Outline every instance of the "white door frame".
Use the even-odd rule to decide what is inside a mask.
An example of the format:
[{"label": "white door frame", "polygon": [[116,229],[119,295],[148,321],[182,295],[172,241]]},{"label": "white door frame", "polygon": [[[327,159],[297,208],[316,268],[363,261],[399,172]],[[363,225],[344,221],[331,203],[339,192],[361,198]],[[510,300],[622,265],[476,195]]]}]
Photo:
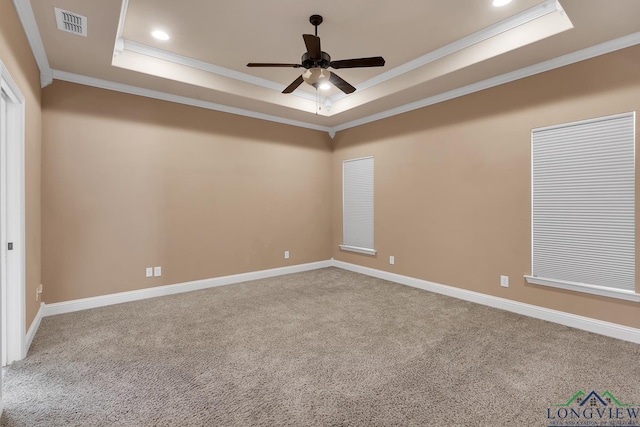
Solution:
[{"label": "white door frame", "polygon": [[[26,290],[25,213],[25,98],[0,59],[0,88],[8,97],[6,104],[6,133],[2,132],[0,144],[2,167],[1,185],[0,216],[4,233],[0,242],[0,263],[1,279],[6,280],[6,298],[0,305],[3,310],[1,318],[8,325],[6,337],[6,350],[7,363],[23,359],[26,355],[26,305],[25,294]],[[7,250],[9,242],[13,243],[13,250]]]}]

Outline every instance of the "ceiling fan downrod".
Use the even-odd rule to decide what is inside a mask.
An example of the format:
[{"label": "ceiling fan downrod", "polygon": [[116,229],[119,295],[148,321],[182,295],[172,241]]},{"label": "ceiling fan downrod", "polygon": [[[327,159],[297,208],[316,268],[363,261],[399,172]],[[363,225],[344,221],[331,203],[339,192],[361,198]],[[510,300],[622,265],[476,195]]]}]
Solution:
[{"label": "ceiling fan downrod", "polygon": [[310,23],[315,26],[315,35],[317,38],[318,34],[318,27],[323,21],[323,17],[319,15],[312,15],[309,19]]}]

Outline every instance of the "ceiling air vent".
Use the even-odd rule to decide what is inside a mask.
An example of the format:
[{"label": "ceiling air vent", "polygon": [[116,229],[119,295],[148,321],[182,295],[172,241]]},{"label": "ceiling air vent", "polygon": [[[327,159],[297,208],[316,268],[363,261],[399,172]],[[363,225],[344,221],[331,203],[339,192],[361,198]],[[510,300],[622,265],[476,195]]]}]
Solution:
[{"label": "ceiling air vent", "polygon": [[86,37],[87,35],[87,17],[70,12],[56,7],[55,12],[57,25],[57,29]]}]

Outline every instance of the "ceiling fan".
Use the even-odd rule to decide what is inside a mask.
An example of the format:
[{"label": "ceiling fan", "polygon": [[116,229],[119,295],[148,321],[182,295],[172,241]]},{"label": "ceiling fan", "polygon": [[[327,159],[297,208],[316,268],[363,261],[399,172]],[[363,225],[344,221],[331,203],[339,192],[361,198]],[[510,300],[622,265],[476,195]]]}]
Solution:
[{"label": "ceiling fan", "polygon": [[320,39],[317,35],[317,27],[324,21],[321,15],[312,15],[309,19],[310,23],[315,26],[315,35],[307,34],[303,34],[303,38],[308,51],[302,55],[301,64],[267,63],[248,63],[247,67],[274,67],[297,68],[305,68],[305,72],[284,89],[282,93],[291,93],[304,82],[306,82],[317,89],[324,88],[323,85],[328,85],[329,82],[348,95],[357,89],[336,74],[328,70],[329,67],[336,69],[349,68],[374,67],[384,66],[385,62],[383,56],[332,61],[330,55],[321,50]]}]

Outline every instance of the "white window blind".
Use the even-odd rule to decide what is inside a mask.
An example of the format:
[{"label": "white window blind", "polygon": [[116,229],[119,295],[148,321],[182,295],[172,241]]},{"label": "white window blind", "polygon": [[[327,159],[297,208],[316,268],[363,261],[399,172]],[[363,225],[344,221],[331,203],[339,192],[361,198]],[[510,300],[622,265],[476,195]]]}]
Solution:
[{"label": "white window blind", "polygon": [[340,249],[375,255],[374,242],[374,157],[356,159],[343,161],[343,244]]},{"label": "white window blind", "polygon": [[[545,281],[570,284],[569,288],[608,296],[606,289],[635,295],[635,112],[540,129],[532,130],[532,277]],[[603,288],[606,292],[596,292]]]}]

